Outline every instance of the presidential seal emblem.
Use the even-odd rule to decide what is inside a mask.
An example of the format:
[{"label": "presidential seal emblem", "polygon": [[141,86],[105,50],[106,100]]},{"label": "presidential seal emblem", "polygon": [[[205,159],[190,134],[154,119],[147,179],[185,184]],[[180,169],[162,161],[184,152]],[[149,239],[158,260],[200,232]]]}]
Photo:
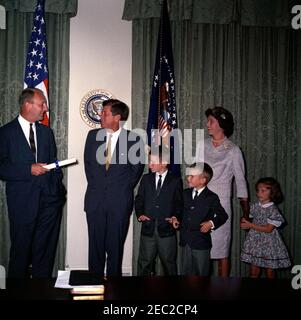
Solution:
[{"label": "presidential seal emblem", "polygon": [[82,118],[87,125],[93,128],[96,128],[101,127],[100,121],[101,119],[100,114],[102,110],[104,101],[113,98],[113,95],[110,93],[101,89],[94,89],[96,90],[89,91],[82,99],[80,103],[80,113]]}]

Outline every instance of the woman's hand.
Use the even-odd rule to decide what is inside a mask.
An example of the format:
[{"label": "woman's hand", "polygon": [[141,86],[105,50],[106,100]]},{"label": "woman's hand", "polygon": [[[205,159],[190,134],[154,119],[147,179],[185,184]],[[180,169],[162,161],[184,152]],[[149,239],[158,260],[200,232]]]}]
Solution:
[{"label": "woman's hand", "polygon": [[252,223],[245,219],[246,218],[241,218],[240,227],[245,230],[247,230],[251,228],[252,227]]}]

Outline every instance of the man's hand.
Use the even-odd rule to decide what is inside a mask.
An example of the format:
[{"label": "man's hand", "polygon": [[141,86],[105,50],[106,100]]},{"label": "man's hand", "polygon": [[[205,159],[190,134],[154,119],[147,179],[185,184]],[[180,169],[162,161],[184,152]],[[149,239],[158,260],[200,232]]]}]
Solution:
[{"label": "man's hand", "polygon": [[44,174],[50,170],[43,167],[44,166],[48,164],[44,163],[36,163],[31,165],[31,174],[35,176],[43,175]]},{"label": "man's hand", "polygon": [[138,221],[141,222],[146,221],[150,221],[151,220],[148,216],[144,215],[140,215],[138,218]]}]

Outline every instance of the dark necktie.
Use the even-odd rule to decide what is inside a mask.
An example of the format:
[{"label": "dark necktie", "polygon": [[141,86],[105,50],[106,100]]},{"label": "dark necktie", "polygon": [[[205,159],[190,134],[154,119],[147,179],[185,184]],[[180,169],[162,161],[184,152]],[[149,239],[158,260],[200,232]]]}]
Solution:
[{"label": "dark necktie", "polygon": [[30,147],[34,155],[36,155],[36,147],[35,143],[34,134],[32,126],[34,124],[30,123],[30,130],[29,137]]},{"label": "dark necktie", "polygon": [[162,175],[159,175],[159,177],[156,190],[156,195],[158,196],[160,194],[162,183]]},{"label": "dark necktie", "polygon": [[194,193],[193,199],[196,200],[196,198],[198,195],[198,191],[196,189]]}]

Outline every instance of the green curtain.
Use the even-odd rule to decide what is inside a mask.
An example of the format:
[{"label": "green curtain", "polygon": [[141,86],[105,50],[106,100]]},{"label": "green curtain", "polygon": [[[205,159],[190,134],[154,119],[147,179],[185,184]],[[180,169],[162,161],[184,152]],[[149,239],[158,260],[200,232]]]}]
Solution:
[{"label": "green curtain", "polygon": [[[68,110],[69,84],[69,48],[70,26],[70,18],[76,14],[77,6],[77,1],[60,1],[46,0],[46,28],[49,77],[49,94],[50,116],[51,126],[54,131],[58,150],[58,159],[65,159],[67,156]],[[6,17],[6,30],[0,30],[0,99],[1,103],[0,110],[0,127],[17,116],[19,111],[18,102],[18,97],[23,87],[24,68],[28,43],[31,32],[34,8],[36,1],[8,1],[0,0],[0,5],[6,5],[7,14]],[[7,267],[8,262],[10,242],[9,237],[9,228],[5,192],[5,184],[0,180],[0,264]],[[65,267],[66,229],[66,205],[63,214],[60,237],[55,266],[55,273],[57,269]],[[67,178],[65,171],[64,184],[66,185]],[[52,6],[56,10],[47,10]]]},{"label": "green curtain", "polygon": [[[76,15],[77,11],[77,4],[78,0],[45,0],[45,12],[60,14],[66,14],[72,17]],[[0,0],[0,5],[4,6],[8,12],[9,11],[16,10],[20,12],[34,12],[36,4],[37,4],[37,0]]]},{"label": "green curtain", "polygon": [[[285,1],[261,1],[268,8],[270,4],[273,10],[267,11],[267,20],[264,19],[264,10],[259,1],[224,1],[226,18],[220,10],[211,23],[201,23],[205,20],[193,10],[198,2],[199,7],[207,5],[208,12],[216,12],[213,5],[222,3],[218,1],[176,1],[170,1],[171,24],[175,71],[178,122],[180,129],[191,128],[204,128],[205,110],[216,105],[222,105],[233,113],[235,120],[235,132],[231,139],[241,147],[245,157],[251,202],[255,200],[254,186],[259,177],[272,176],[279,180],[286,198],[280,207],[288,223],[282,232],[292,257],[293,264],[301,264],[301,204],[300,200],[301,180],[301,94],[300,89],[301,69],[299,61],[301,46],[301,33],[288,27],[290,22],[286,19],[280,19],[279,10]],[[159,23],[160,1],[141,2],[139,7],[135,7],[136,1],[126,0],[123,18],[132,21],[132,50],[133,54],[132,75],[132,94],[133,128],[137,127],[146,128],[151,90]],[[231,261],[231,276],[247,276],[248,266],[240,262],[240,251],[246,232],[239,229],[239,221],[241,214],[238,202],[234,195],[233,204],[233,223]],[[135,275],[136,271],[140,227],[135,220],[134,227],[133,270]],[[289,270],[279,272],[280,277],[289,277]],[[288,17],[288,10],[283,10],[282,17]],[[181,170],[184,174],[185,165]]]},{"label": "green curtain", "polygon": [[[291,14],[291,7],[298,4],[298,0],[209,0],[168,0],[169,9],[169,15],[171,20],[189,20],[196,23],[227,24],[231,22],[240,22],[241,25],[256,26],[290,26]],[[125,0],[123,16],[123,20],[147,19],[160,17],[160,7],[162,0]]]}]

